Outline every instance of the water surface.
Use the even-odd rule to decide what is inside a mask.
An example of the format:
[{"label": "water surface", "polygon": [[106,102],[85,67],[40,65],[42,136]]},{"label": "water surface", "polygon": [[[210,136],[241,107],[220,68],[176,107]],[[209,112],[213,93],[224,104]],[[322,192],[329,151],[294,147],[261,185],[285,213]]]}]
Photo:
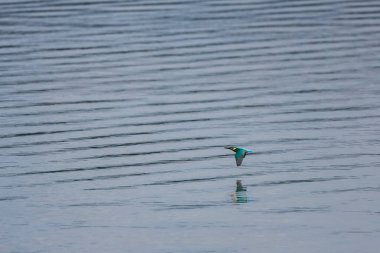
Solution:
[{"label": "water surface", "polygon": [[[380,2],[373,0],[358,1],[342,0],[253,1],[235,0],[208,1],[186,0],[135,1],[101,0],[81,1],[1,0],[0,6],[0,252],[7,252],[254,252],[371,252],[378,252],[380,229],[380,158]],[[254,150],[256,154],[245,158],[242,167],[237,170],[232,152],[222,148],[227,145],[239,145]]]}]

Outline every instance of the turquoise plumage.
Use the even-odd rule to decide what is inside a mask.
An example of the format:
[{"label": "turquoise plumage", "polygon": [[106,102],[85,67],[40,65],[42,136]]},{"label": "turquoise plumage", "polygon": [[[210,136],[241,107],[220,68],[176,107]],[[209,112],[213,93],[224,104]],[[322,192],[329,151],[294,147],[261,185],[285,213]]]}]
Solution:
[{"label": "turquoise plumage", "polygon": [[240,147],[232,146],[227,146],[224,148],[229,149],[235,152],[235,156],[236,164],[237,166],[241,166],[242,162],[244,158],[247,154],[253,154],[253,151],[251,150]]}]

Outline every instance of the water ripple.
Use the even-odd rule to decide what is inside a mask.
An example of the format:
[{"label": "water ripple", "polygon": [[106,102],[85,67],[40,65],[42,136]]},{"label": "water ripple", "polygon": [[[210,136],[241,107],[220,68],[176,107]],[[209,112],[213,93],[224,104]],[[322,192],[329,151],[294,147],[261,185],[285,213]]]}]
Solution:
[{"label": "water ripple", "polygon": [[[254,245],[258,251],[291,252],[312,249],[323,252],[325,245],[338,252],[360,252],[376,248],[375,234],[379,232],[377,196],[379,189],[379,134],[380,3],[374,0],[298,0],[294,1],[168,0],[152,1],[93,0],[79,1],[4,0],[0,2],[0,27],[2,38],[0,42],[0,161],[0,201],[3,219],[0,224],[4,232],[0,232],[1,252],[56,252],[58,247],[67,251],[119,251],[126,243],[133,252],[151,252],[151,245],[140,243],[148,237],[161,242],[154,250],[161,252],[245,252]],[[242,167],[236,168],[233,154],[222,147],[233,144],[253,149],[255,153],[245,159]],[[245,186],[242,204],[231,201],[231,192],[236,195],[236,180]],[[303,242],[289,246],[289,238],[301,238]],[[211,243],[188,244],[202,237]],[[110,243],[105,246],[98,244],[104,237]],[[277,243],[272,245],[264,238],[273,238]],[[239,236],[238,242],[230,237],[231,233]]]}]

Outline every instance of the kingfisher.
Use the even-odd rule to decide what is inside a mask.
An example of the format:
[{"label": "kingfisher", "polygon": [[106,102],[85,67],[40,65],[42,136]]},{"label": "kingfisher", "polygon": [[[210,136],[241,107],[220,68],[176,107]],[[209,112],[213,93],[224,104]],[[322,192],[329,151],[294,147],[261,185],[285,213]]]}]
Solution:
[{"label": "kingfisher", "polygon": [[226,146],[225,149],[229,149],[235,152],[235,155],[236,165],[239,166],[241,165],[244,158],[247,154],[253,154],[253,151],[251,150],[240,147],[232,146]]}]

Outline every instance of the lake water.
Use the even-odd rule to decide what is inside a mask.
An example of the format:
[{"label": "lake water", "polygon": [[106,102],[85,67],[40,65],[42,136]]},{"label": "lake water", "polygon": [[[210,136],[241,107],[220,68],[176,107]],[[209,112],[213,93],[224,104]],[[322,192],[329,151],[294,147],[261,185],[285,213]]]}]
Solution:
[{"label": "lake water", "polygon": [[[0,252],[19,253],[46,252],[137,252],[141,253],[196,252],[262,252],[295,253],[344,252],[377,253],[380,245],[380,2],[376,0],[204,0],[147,0],[135,1],[113,0],[55,0],[1,0],[0,8]],[[255,154],[246,157],[241,167],[237,168],[232,151],[222,148],[227,145],[238,145],[254,150]]]}]

